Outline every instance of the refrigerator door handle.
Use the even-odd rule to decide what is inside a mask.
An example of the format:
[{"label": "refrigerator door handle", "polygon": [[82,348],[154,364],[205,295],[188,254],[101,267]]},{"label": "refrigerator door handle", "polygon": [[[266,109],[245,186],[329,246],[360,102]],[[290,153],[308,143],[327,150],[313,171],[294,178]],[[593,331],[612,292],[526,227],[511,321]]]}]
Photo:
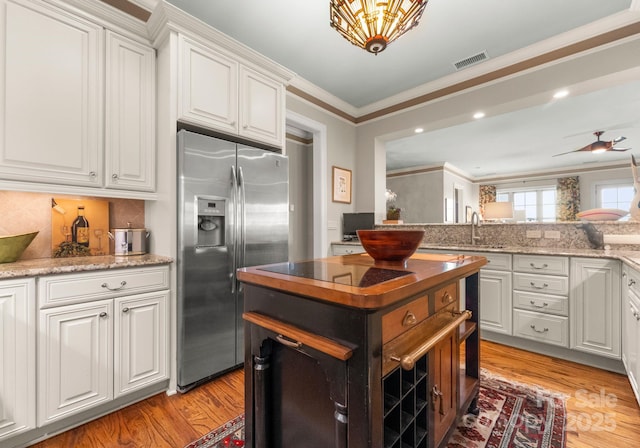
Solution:
[{"label": "refrigerator door handle", "polygon": [[236,278],[237,256],[237,221],[236,216],[237,214],[236,209],[238,201],[237,200],[238,180],[236,174],[236,170],[235,166],[231,166],[231,203],[234,210],[230,215],[233,216],[233,222],[229,226],[232,245],[231,251],[232,255],[231,271],[229,275],[231,282],[231,293],[235,295],[237,279]]},{"label": "refrigerator door handle", "polygon": [[[246,251],[246,224],[245,226],[246,219],[245,200],[246,198],[244,177],[242,167],[238,168],[239,200],[240,213],[239,226],[239,240],[241,257],[240,258],[238,267],[245,267]],[[238,291],[242,292],[242,285],[241,282],[238,286]]]}]

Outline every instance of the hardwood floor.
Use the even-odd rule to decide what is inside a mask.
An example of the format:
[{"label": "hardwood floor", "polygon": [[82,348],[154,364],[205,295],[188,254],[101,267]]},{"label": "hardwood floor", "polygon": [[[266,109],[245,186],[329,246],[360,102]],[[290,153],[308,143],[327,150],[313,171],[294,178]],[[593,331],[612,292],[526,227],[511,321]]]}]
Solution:
[{"label": "hardwood floor", "polygon": [[[559,359],[532,353],[489,342],[481,341],[481,366],[496,374],[519,382],[537,384],[547,389],[567,395],[567,448],[615,447],[637,446],[640,436],[640,408],[636,402],[626,376],[605,371]],[[39,448],[96,447],[129,447],[180,448],[236,416],[243,410],[244,376],[241,368],[187,393],[170,396],[160,394],[141,402],[34,445]]]}]

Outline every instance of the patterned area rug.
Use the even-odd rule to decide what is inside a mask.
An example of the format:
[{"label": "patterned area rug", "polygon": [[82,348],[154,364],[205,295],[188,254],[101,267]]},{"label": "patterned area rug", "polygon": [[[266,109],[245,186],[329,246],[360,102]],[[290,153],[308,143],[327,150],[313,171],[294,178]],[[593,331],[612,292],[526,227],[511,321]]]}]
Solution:
[{"label": "patterned area rug", "polygon": [[507,380],[482,369],[481,374],[481,383],[478,401],[480,412],[478,417],[470,414],[463,417],[460,423],[448,441],[447,448],[565,448],[566,397],[560,394],[547,391],[539,387]]},{"label": "patterned area rug", "polygon": [[[447,448],[565,448],[565,397],[531,385],[512,382],[482,369],[478,406],[481,412],[478,416],[466,415],[448,441]],[[189,444],[184,448],[213,448],[244,447],[244,415],[240,415],[194,442]]]}]

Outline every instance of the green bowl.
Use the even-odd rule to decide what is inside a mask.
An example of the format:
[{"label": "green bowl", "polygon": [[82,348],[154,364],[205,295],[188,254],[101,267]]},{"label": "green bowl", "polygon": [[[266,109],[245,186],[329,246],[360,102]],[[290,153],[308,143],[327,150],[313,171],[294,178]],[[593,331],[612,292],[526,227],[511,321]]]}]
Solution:
[{"label": "green bowl", "polygon": [[17,235],[0,236],[0,263],[15,262],[22,254],[39,232],[39,231],[30,233]]}]

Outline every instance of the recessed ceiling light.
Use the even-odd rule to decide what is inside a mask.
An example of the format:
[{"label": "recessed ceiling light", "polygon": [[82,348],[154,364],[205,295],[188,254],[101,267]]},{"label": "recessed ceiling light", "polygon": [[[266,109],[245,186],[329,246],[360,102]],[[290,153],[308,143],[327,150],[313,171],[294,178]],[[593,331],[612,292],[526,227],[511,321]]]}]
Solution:
[{"label": "recessed ceiling light", "polygon": [[560,90],[554,93],[553,98],[558,99],[568,96],[569,92],[568,90],[564,89],[562,90]]},{"label": "recessed ceiling light", "polygon": [[417,128],[413,131],[416,133],[421,133],[425,130],[422,128]]},{"label": "recessed ceiling light", "polygon": [[485,117],[485,113],[480,111],[478,112],[476,112],[473,116],[474,119],[480,119]]}]

